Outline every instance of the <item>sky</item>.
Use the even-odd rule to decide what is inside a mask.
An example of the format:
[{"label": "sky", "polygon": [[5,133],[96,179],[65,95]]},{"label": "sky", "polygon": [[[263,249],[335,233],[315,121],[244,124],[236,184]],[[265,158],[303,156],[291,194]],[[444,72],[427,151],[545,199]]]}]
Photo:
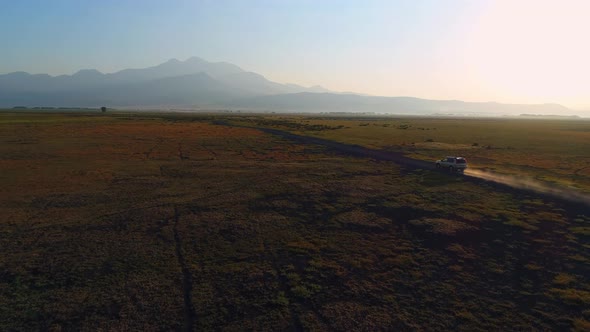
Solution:
[{"label": "sky", "polygon": [[213,62],[227,61],[281,83],[294,83],[308,86],[320,85],[335,91],[349,91],[376,95],[516,103],[559,103],[575,109],[590,110],[590,0],[403,0],[234,0],[100,0],[0,0],[0,73],[23,71],[31,73],[71,74],[81,69],[96,69],[106,73],[128,68],[139,68],[157,65],[171,58],[184,59],[197,56]]}]

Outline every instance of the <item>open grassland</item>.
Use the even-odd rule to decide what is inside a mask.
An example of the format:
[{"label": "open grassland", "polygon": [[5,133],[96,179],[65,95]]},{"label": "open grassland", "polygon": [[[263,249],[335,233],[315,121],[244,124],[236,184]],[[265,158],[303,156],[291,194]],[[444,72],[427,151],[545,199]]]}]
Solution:
[{"label": "open grassland", "polygon": [[253,125],[270,127],[362,146],[401,152],[413,158],[432,161],[448,155],[463,155],[470,161],[470,167],[488,170],[511,175],[532,177],[539,180],[558,183],[590,192],[590,120],[582,119],[570,120],[525,119],[427,118],[326,117],[280,116],[273,116],[245,118],[236,118],[236,122]]},{"label": "open grassland", "polygon": [[[0,216],[0,330],[243,330],[475,330],[588,330],[590,323],[590,214],[585,207],[548,201],[528,193],[503,191],[435,172],[402,168],[394,164],[331,154],[316,146],[296,144],[253,129],[214,125],[217,116],[160,115],[18,114],[0,113]],[[340,120],[344,128],[320,131],[320,135],[367,144],[377,142],[374,129],[417,135],[421,130],[395,128],[397,122],[372,121],[366,126]],[[451,131],[441,127],[442,119],[429,126],[431,133]],[[483,123],[480,144],[501,144],[497,140],[486,141]],[[392,146],[403,136],[393,136],[381,146]],[[268,121],[264,118],[246,118],[242,121]],[[408,135],[407,144],[419,141]],[[511,143],[514,149],[522,149],[520,143]],[[416,147],[412,154],[426,153]]]}]

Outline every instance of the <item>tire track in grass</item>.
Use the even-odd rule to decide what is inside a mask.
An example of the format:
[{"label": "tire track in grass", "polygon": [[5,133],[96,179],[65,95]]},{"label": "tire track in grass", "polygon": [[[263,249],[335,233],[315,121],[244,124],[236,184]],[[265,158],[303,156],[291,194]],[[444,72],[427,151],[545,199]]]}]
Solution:
[{"label": "tire track in grass", "polygon": [[178,143],[178,148],[177,150],[179,159],[182,161],[189,159],[189,157],[183,152],[182,143]]},{"label": "tire track in grass", "polygon": [[290,318],[290,324],[289,331],[304,331],[303,326],[301,320],[293,303],[294,296],[289,286],[285,276],[282,274],[279,263],[276,253],[269,248],[268,240],[264,240],[263,242],[264,252],[269,256],[271,265],[276,275],[279,286],[279,290],[284,293],[287,298],[289,302],[287,306],[289,312]]},{"label": "tire track in grass", "polygon": [[182,250],[182,246],[180,236],[178,230],[178,226],[180,215],[177,207],[175,207],[173,220],[174,222],[173,233],[174,231],[175,248],[177,259],[182,271],[182,280],[184,304],[184,331],[194,331],[196,316],[193,303],[192,302],[192,284],[193,278],[185,259]]}]

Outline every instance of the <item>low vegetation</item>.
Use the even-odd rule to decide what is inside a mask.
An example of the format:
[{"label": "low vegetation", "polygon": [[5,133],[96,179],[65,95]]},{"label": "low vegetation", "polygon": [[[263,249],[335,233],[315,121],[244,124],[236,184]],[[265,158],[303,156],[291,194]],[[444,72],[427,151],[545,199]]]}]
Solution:
[{"label": "low vegetation", "polygon": [[[236,118],[234,122],[249,125],[266,126],[337,141],[393,151],[402,152],[413,158],[432,161],[446,155],[459,155],[466,156],[470,163],[470,167],[506,174],[531,177],[547,182],[555,182],[590,193],[590,152],[590,120],[582,119],[517,119],[513,118],[477,119],[397,117],[365,117],[267,116],[263,120],[259,117],[247,118]],[[325,126],[334,130],[305,130],[309,127]]]},{"label": "low vegetation", "polygon": [[[296,144],[254,129],[224,125],[218,123],[254,123],[258,118],[204,115],[93,113],[0,114],[0,184],[3,188],[0,210],[0,330],[273,330],[546,330],[586,329],[590,324],[590,248],[588,230],[590,215],[586,207],[550,201],[522,191],[508,191],[435,172],[404,168],[394,164],[330,153],[317,146]],[[428,138],[448,144],[511,146],[520,153],[523,145],[515,139],[487,136],[484,126],[469,137],[466,129],[455,130],[462,136],[451,142],[449,125],[443,120],[361,120],[368,126],[358,126],[354,120],[288,119],[302,124],[297,130],[367,145],[405,149],[401,143],[422,142]],[[585,131],[573,131],[568,124],[568,132],[579,133],[572,142],[584,146]],[[470,158],[499,158],[481,149]],[[535,160],[550,160],[556,150],[549,149]],[[428,156],[427,148],[415,148],[414,153]],[[281,121],[265,125],[283,128]],[[317,132],[317,124],[330,127]]]}]

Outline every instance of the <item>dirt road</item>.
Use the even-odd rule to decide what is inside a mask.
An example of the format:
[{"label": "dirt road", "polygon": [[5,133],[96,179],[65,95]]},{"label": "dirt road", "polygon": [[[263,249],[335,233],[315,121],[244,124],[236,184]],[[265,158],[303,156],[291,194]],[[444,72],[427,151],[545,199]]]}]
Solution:
[{"label": "dirt road", "polygon": [[[526,192],[579,205],[576,209],[583,209],[590,208],[590,196],[571,188],[541,182],[534,179],[497,174],[492,172],[486,172],[475,170],[468,170],[463,174],[453,174],[457,176],[462,176],[467,180],[476,183],[488,183],[505,190]],[[394,162],[407,167],[432,170],[436,170],[434,162],[428,162],[407,157],[400,153],[372,149],[356,145],[347,144],[314,137],[299,135],[276,129],[262,128],[256,128],[258,130],[296,142],[324,146],[336,152],[354,156]]]}]

